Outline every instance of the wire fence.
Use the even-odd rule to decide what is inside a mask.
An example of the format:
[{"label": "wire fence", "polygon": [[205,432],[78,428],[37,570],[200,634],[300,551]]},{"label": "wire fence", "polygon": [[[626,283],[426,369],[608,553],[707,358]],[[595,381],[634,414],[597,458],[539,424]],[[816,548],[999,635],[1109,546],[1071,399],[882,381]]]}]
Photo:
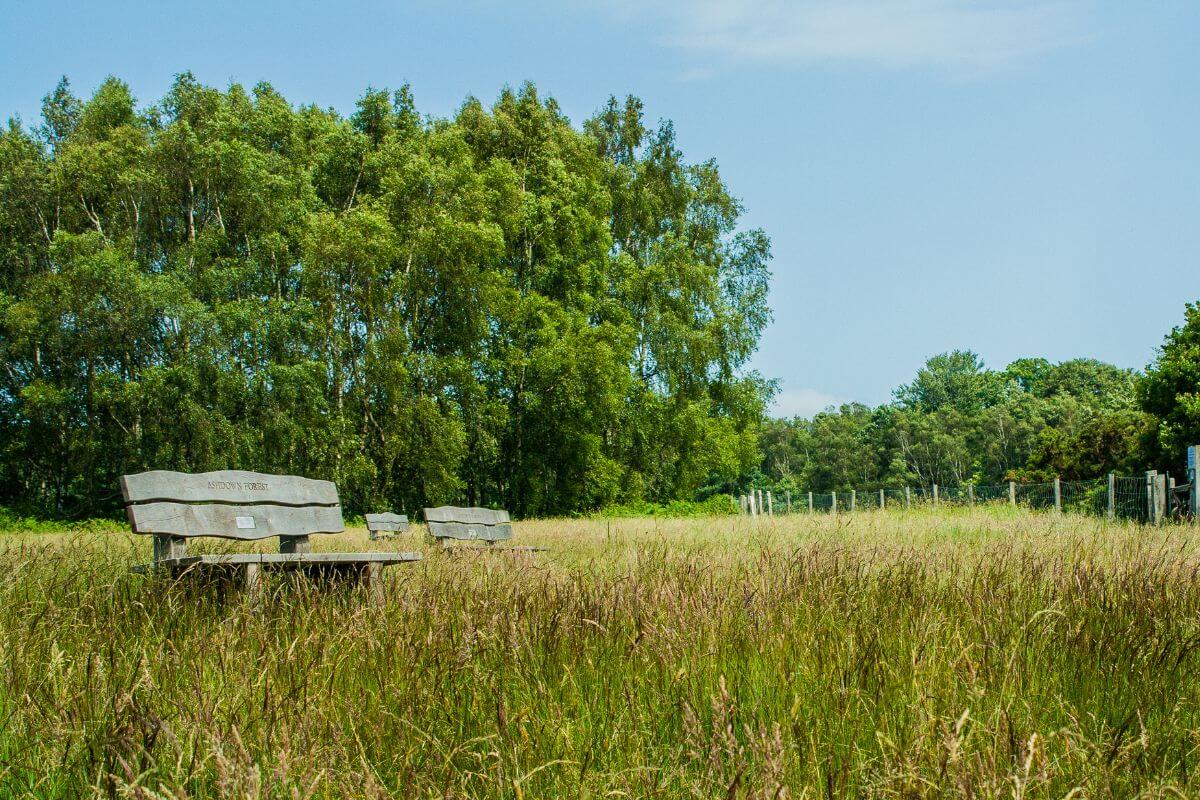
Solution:
[{"label": "wire fence", "polygon": [[1159,523],[1166,517],[1190,517],[1189,493],[1193,490],[1190,484],[1177,486],[1168,476],[1150,472],[1141,477],[1111,475],[1098,479],[981,485],[885,487],[833,492],[782,492],[776,497],[769,491],[756,490],[739,498],[742,514],[851,513],[893,509],[1003,505],[1037,511],[1095,516],[1146,523]]}]

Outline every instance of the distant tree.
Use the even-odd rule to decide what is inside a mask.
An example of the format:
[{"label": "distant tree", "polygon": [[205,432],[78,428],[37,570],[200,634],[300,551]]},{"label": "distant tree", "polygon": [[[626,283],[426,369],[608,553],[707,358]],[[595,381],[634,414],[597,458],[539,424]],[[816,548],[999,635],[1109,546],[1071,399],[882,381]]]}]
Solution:
[{"label": "distant tree", "polygon": [[974,353],[955,351],[930,358],[914,380],[896,391],[897,403],[872,409],[852,404],[807,420],[776,421],[764,426],[763,478],[778,485],[819,490],[915,485],[999,484],[1008,480],[1046,480],[1057,475],[1069,479],[1091,479],[1112,471],[1135,472],[1148,462],[1145,442],[1153,428],[1151,417],[1137,408],[1132,397],[1135,372],[1091,359],[1076,359],[1056,364],[1041,358],[1018,359],[1000,373],[989,372]]},{"label": "distant tree", "polygon": [[1053,370],[1053,365],[1048,359],[1037,357],[1035,358],[1024,358],[1015,360],[1006,367],[1002,374],[1005,379],[1015,382],[1020,390],[1040,396],[1042,386],[1046,376]]},{"label": "distant tree", "polygon": [[1188,445],[1200,444],[1200,303],[1186,304],[1184,324],[1176,327],[1168,334],[1158,355],[1137,385],[1137,396],[1142,409],[1156,417],[1159,422],[1153,440],[1159,466],[1178,468]]},{"label": "distant tree", "polygon": [[971,351],[956,350],[931,357],[920,370],[912,383],[901,386],[895,393],[896,399],[906,408],[926,412],[949,408],[964,412],[976,411],[1000,401],[1003,394],[1003,380],[996,374],[986,369],[981,358]]},{"label": "distant tree", "polygon": [[1016,477],[1032,480],[1047,480],[1056,476],[1071,480],[1094,478],[1110,472],[1129,474],[1138,472],[1146,462],[1140,459],[1140,444],[1147,431],[1148,417],[1133,411],[1126,410],[1098,415],[1086,426],[1070,433],[1053,428],[1046,428],[1040,433],[1035,451],[1024,469],[1017,472]]},{"label": "distant tree", "polygon": [[[1023,359],[1029,377],[1017,380],[1026,391],[1038,397],[1047,398],[1062,395],[1073,397],[1093,406],[1112,409],[1133,407],[1135,399],[1136,372],[1090,358],[1079,358],[1052,364],[1046,361],[1044,367],[1038,366],[1028,369],[1037,359]],[[1011,375],[1012,365],[1005,372]]]},{"label": "distant tree", "polygon": [[809,446],[811,457],[806,471],[810,488],[818,491],[841,490],[865,486],[878,480],[881,473],[878,457],[878,436],[875,429],[876,419],[871,409],[863,404],[853,403],[843,405],[834,410],[819,412],[813,419],[809,427]]}]

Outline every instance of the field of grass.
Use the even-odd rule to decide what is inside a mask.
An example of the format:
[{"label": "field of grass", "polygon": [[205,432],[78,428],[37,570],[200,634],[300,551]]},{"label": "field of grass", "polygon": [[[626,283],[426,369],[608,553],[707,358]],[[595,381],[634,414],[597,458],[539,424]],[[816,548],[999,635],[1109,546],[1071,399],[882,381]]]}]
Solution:
[{"label": "field of grass", "polygon": [[[1164,797],[1200,795],[1200,537],[1189,528],[1142,529],[1078,518],[966,509],[769,519],[633,519],[518,523],[518,542],[553,547],[538,557],[429,555],[424,563],[388,569],[383,604],[373,606],[361,586],[311,587],[275,578],[258,608],[232,591],[128,573],[149,557],[150,543],[116,531],[0,534],[0,797],[260,798],[395,797]],[[368,548],[363,530],[321,541],[319,549]],[[419,530],[387,547],[421,548]]]}]

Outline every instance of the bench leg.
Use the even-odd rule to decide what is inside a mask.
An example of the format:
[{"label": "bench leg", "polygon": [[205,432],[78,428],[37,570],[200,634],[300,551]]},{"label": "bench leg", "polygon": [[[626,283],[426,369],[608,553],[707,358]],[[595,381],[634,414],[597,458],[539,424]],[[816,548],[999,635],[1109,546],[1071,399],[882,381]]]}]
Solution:
[{"label": "bench leg", "polygon": [[383,601],[382,564],[378,563],[368,563],[364,568],[362,574],[362,578],[370,600],[373,604],[380,605]]},{"label": "bench leg", "polygon": [[256,605],[261,601],[262,584],[261,575],[261,568],[259,564],[247,564],[245,567],[245,582],[244,586],[247,598],[250,603]]}]

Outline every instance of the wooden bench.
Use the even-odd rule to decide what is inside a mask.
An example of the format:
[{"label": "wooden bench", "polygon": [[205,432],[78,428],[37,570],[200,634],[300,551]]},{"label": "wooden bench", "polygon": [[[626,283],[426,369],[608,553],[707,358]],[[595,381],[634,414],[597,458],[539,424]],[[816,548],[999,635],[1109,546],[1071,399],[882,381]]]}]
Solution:
[{"label": "wooden bench", "polygon": [[373,540],[392,537],[399,533],[403,533],[409,531],[409,522],[407,516],[391,513],[365,514],[369,538]]},{"label": "wooden bench", "polygon": [[[365,579],[375,594],[381,569],[392,564],[419,561],[423,556],[414,552],[312,553],[310,535],[339,533],[345,530],[336,485],[328,481],[234,470],[194,474],[166,471],[152,471],[121,477],[121,488],[133,533],[154,535],[153,562],[135,570],[164,569],[175,575],[186,570],[242,568],[248,590],[258,590],[261,569],[300,569],[321,574],[349,573]],[[213,537],[244,541],[257,540],[275,536],[279,537],[279,553],[187,554],[188,538]]]},{"label": "wooden bench", "polygon": [[548,550],[543,547],[521,547],[509,546],[497,548],[496,543],[511,540],[513,535],[511,522],[508,512],[504,510],[473,507],[468,508],[448,506],[433,508],[424,508],[423,513],[427,528],[427,540],[444,548],[452,547],[455,542],[482,543],[486,548],[511,551],[538,552]]}]

